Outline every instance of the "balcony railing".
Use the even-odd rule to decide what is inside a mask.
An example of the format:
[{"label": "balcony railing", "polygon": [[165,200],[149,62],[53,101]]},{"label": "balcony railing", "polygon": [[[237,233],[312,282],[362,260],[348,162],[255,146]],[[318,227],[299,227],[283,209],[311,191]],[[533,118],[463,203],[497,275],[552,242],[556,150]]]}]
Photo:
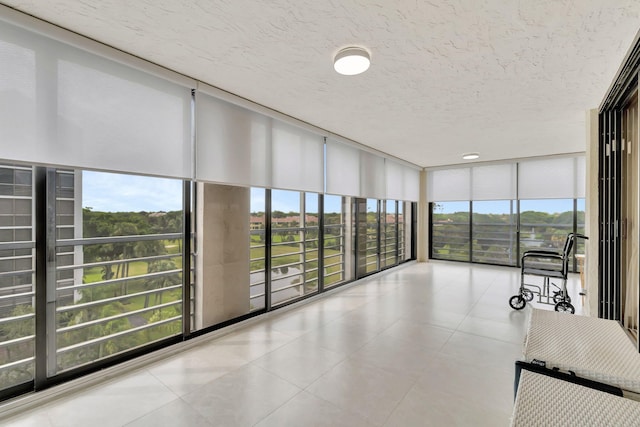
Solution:
[{"label": "balcony railing", "polygon": [[[514,224],[472,223],[472,239],[469,235],[471,225],[467,222],[434,222],[432,226],[432,257],[436,259],[469,261],[471,256],[472,262],[517,266],[524,251],[531,249],[542,249],[560,251],[564,244],[567,234],[573,231],[573,224],[560,223],[546,224],[520,223],[520,241]],[[584,229],[584,224],[578,224],[578,230]],[[578,253],[582,250],[578,245]],[[518,244],[520,249],[517,254]]]},{"label": "balcony railing", "polygon": [[[56,265],[56,368],[60,372],[90,363],[182,333],[183,287],[182,252],[167,248],[173,246],[169,244],[183,239],[183,233],[87,238],[83,239],[57,239],[56,244],[58,258],[73,256],[74,262],[69,265]],[[95,258],[88,262],[83,261],[87,258]]]}]

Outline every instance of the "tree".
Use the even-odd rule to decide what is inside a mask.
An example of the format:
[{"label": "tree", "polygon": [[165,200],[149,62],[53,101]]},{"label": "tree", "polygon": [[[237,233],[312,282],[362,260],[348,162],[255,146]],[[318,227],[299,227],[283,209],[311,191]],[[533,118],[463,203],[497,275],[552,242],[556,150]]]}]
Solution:
[{"label": "tree", "polygon": [[[181,283],[181,281],[177,274],[165,274],[150,278],[145,281],[145,289],[149,290],[154,289],[160,289],[171,286],[176,285]],[[153,261],[148,264],[148,273],[157,273],[165,271],[170,271],[176,269],[175,263],[169,259],[165,259],[163,260]],[[162,304],[162,291],[155,293],[154,305]],[[146,294],[144,307],[147,308],[149,305],[149,298],[150,294]]]}]

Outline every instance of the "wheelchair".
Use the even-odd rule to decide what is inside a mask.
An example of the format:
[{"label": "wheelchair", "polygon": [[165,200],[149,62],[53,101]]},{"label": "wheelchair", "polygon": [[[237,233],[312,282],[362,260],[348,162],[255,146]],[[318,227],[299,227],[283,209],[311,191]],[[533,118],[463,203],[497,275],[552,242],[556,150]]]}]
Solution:
[{"label": "wheelchair", "polygon": [[[567,291],[567,278],[571,251],[577,238],[588,239],[588,237],[580,234],[569,233],[565,241],[562,252],[543,250],[528,250],[523,253],[521,265],[521,281],[518,295],[512,296],[509,300],[510,307],[516,310],[520,310],[524,308],[527,302],[533,301],[535,295],[539,296],[537,302],[554,306],[555,311],[575,314],[575,308],[571,303],[571,299]],[[525,282],[525,276],[537,276],[543,278],[542,286]],[[561,281],[559,286],[551,281]]]}]

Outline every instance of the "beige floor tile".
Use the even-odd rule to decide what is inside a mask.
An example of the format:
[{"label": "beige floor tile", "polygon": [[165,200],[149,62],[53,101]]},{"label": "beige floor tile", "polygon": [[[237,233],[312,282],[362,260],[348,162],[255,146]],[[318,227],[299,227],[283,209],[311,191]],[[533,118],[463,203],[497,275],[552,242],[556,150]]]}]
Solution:
[{"label": "beige floor tile", "polygon": [[301,391],[299,388],[257,366],[248,365],[220,378],[186,395],[182,399],[201,415],[215,426],[252,426],[268,415]]},{"label": "beige floor tile", "polygon": [[133,373],[75,394],[71,397],[66,398],[48,408],[47,412],[52,423],[56,427],[115,426],[122,426],[178,398],[176,394],[171,391],[158,380],[146,371]]},{"label": "beige floor tile", "polygon": [[498,411],[475,404],[473,400],[466,399],[435,391],[423,392],[414,387],[395,409],[392,414],[384,425],[390,427],[400,426],[405,427],[447,426],[474,427],[492,427],[509,426],[511,413]]},{"label": "beige floor tile", "polygon": [[198,427],[215,427],[215,425],[206,419],[180,398],[162,407],[157,409],[130,423],[126,424],[126,427],[175,427],[179,426]]},{"label": "beige floor tile", "polygon": [[345,355],[319,347],[313,341],[303,338],[303,337],[281,347],[254,361],[252,364],[256,365],[301,388],[305,388],[344,359]]},{"label": "beige floor tile", "polygon": [[514,362],[522,357],[523,345],[470,334],[458,331],[456,331],[442,349],[440,354],[463,362],[474,366],[479,369],[492,368],[508,372],[513,372],[513,368]]},{"label": "beige floor tile", "polygon": [[341,408],[331,403],[306,392],[301,392],[292,399],[256,425],[256,427],[278,427],[293,426],[316,427],[367,427],[372,425],[364,418],[352,412]]},{"label": "beige floor tile", "polygon": [[415,380],[412,376],[394,373],[354,358],[350,358],[335,367],[314,383],[308,387],[307,391],[344,409],[355,412],[375,425],[381,425],[414,384]]}]

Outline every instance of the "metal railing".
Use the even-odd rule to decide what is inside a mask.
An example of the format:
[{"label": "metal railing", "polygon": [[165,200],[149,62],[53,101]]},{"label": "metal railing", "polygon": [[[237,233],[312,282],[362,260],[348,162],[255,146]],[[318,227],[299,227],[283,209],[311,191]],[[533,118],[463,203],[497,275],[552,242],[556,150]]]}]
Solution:
[{"label": "metal railing", "polygon": [[[183,241],[183,233],[168,233],[164,234],[137,235],[72,239],[57,239],[56,248],[82,248],[80,260],[75,252],[57,252],[58,257],[62,254],[75,257],[73,264],[55,266],[57,282],[56,289],[56,365],[59,372],[80,366],[164,339],[182,333],[182,291],[184,279],[182,275],[182,252],[166,253],[164,242]],[[135,256],[133,248],[138,242],[159,242],[148,254]],[[105,251],[89,262],[84,262],[88,248],[103,247],[111,250],[117,245],[121,250]],[[60,279],[60,273],[73,271],[75,278]],[[112,267],[120,267],[115,273]]]},{"label": "metal railing", "polygon": [[[432,258],[436,259],[469,261],[490,264],[516,266],[520,265],[520,259],[524,251],[531,249],[561,250],[568,233],[573,231],[573,224],[559,223],[521,223],[519,237],[515,224],[508,224],[456,222],[433,222],[432,227]],[[577,224],[578,230],[583,229],[584,224]]]}]

